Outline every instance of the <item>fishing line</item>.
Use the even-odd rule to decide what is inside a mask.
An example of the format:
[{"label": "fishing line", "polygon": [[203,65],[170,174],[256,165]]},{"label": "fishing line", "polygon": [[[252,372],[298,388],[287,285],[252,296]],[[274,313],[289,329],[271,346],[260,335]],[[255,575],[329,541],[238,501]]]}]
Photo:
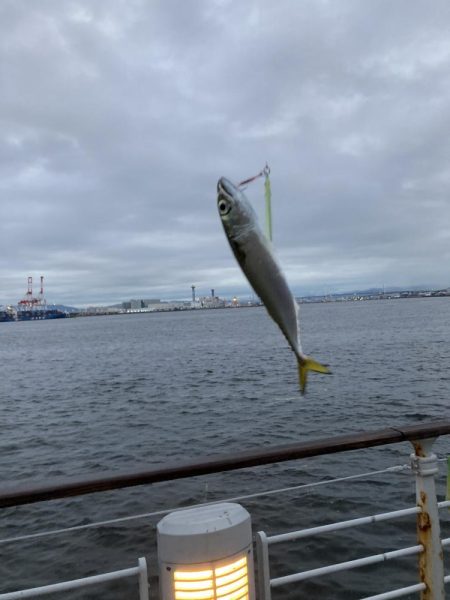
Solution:
[{"label": "fishing line", "polygon": [[268,240],[272,241],[272,221],[271,198],[271,187],[269,175],[270,175],[270,168],[266,161],[265,167],[256,175],[240,182],[237,186],[241,191],[245,190],[247,185],[252,182],[261,177],[265,177],[264,185],[265,193],[265,233]]}]

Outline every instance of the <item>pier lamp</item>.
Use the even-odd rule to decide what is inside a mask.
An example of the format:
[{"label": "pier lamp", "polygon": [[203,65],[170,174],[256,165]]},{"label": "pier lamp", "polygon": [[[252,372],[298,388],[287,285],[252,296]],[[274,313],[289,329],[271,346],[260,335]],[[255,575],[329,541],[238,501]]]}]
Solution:
[{"label": "pier lamp", "polygon": [[157,525],[159,572],[161,600],[255,600],[255,594],[251,522],[250,515],[241,505],[234,503],[221,503],[213,505],[191,509],[176,511],[164,517]]}]

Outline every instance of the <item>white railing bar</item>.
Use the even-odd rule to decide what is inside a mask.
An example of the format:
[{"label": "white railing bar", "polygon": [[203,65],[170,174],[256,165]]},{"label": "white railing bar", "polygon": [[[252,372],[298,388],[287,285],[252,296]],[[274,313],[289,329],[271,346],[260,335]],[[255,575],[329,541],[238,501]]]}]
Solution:
[{"label": "white railing bar", "polygon": [[[117,571],[96,575],[69,581],[33,588],[8,593],[0,594],[0,600],[16,600],[29,598],[57,592],[72,590],[91,585],[97,584],[138,575],[143,579],[142,575],[143,571],[143,564],[146,564],[144,559],[139,559],[139,566]],[[146,598],[141,596],[142,600]]]},{"label": "white railing bar", "polygon": [[444,577],[444,583],[449,583],[450,581],[450,575],[448,575]]},{"label": "white railing bar", "polygon": [[421,584],[417,584],[383,593],[360,599],[363,600],[389,600],[400,597],[405,596],[409,594],[421,591],[426,589],[426,585],[423,583],[419,583]]},{"label": "white railing bar", "polygon": [[12,543],[78,531],[92,528],[109,526],[134,520],[145,519],[152,517],[165,515],[169,513],[174,512],[188,508],[198,508],[212,505],[224,502],[235,502],[257,498],[261,496],[269,496],[282,493],[304,489],[309,489],[329,484],[358,479],[390,472],[400,472],[411,469],[410,465],[404,464],[402,465],[395,465],[381,470],[373,471],[327,480],[317,482],[258,492],[251,494],[244,495],[186,506],[167,509],[123,517],[65,528],[13,537],[0,539],[0,544]]},{"label": "white railing bar", "polygon": [[441,540],[442,546],[445,546],[450,545],[450,538],[445,538]]},{"label": "white railing bar", "polygon": [[268,537],[267,541],[269,545],[286,541],[290,541],[319,534],[371,523],[398,518],[419,513],[422,510],[418,507],[413,507],[365,517],[338,522],[297,531],[289,532]]},{"label": "white railing bar", "polygon": [[131,568],[97,575],[59,583],[8,593],[0,595],[0,600],[13,600],[25,598],[29,598],[57,592],[72,590],[91,585],[133,576],[140,574],[139,567],[133,567]]},{"label": "white railing bar", "polygon": [[[388,520],[419,513],[420,507],[411,507],[411,508],[394,511],[340,522],[306,529],[298,531],[285,533],[267,537],[268,544],[273,544],[285,541],[290,541],[319,534],[357,526]],[[442,508],[450,506],[450,501],[439,502],[437,507]]]},{"label": "white railing bar", "polygon": [[359,559],[348,561],[314,569],[307,571],[277,578],[271,580],[271,587],[278,587],[285,584],[292,583],[320,576],[364,566],[370,565],[398,558],[418,554],[424,551],[423,544],[388,552]]}]

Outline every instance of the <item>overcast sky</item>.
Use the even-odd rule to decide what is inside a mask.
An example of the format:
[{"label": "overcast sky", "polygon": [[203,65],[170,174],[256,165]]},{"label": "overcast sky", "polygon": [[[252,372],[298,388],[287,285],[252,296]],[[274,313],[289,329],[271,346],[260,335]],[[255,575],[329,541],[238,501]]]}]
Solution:
[{"label": "overcast sky", "polygon": [[[388,0],[347,1],[293,0],[268,1],[188,0],[1,0],[0,11],[0,303],[15,303],[26,291],[27,277],[45,275],[47,301],[71,305],[108,304],[132,298],[189,298],[192,283],[202,295],[214,288],[219,296],[248,293],[249,288],[234,259],[223,232],[216,208],[216,183],[221,175],[237,182],[259,172],[267,161],[271,168],[274,246],[295,294],[325,293],[379,286],[450,286],[450,5],[449,1]],[[264,190],[262,178],[246,189],[263,220]]]}]

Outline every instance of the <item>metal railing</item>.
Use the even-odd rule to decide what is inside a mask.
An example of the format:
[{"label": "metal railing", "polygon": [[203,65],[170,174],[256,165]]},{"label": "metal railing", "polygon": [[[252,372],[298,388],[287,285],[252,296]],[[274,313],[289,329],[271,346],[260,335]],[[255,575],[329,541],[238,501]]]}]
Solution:
[{"label": "metal railing", "polygon": [[[383,513],[271,536],[262,531],[258,532],[256,537],[259,583],[259,600],[271,600],[271,590],[285,585],[352,569],[413,555],[419,556],[419,570],[420,582],[412,585],[361,599],[362,600],[385,600],[402,597],[415,592],[420,592],[422,600],[445,600],[444,584],[450,580],[450,576],[444,577],[443,554],[443,547],[450,544],[450,537],[441,541],[438,509],[450,506],[450,501],[437,503],[434,476],[438,471],[436,455],[432,451],[433,438],[421,442],[417,440],[412,441],[415,451],[411,456],[412,469],[415,475],[417,506],[400,510]],[[410,547],[393,550],[378,554],[316,568],[279,577],[271,578],[270,571],[269,546],[288,541],[294,541],[353,527],[404,517],[411,515],[417,515],[417,528],[418,544]]]},{"label": "metal railing", "polygon": [[[419,555],[425,548],[420,544],[410,547],[348,561],[276,578],[270,579],[269,546],[284,542],[293,541],[355,527],[394,519],[417,514],[422,511],[418,506],[410,508],[353,519],[286,533],[270,536],[261,531],[257,533],[256,540],[259,571],[259,580],[260,600],[267,600],[271,598],[271,588],[276,588],[281,586],[351,569],[370,565],[412,555]],[[374,596],[366,597],[362,600],[384,600],[403,596],[426,589],[425,582],[413,585]],[[438,502],[438,509],[450,508],[450,501]],[[450,546],[450,538],[440,540],[442,547]],[[444,578],[445,584],[450,580],[450,575]]]},{"label": "metal railing", "polygon": [[99,476],[87,476],[66,481],[60,480],[40,485],[5,486],[0,488],[0,508],[15,506],[48,500],[65,498],[93,493],[198,476],[318,456],[409,441],[411,442],[434,438],[450,433],[450,420],[429,423],[416,426],[392,427],[371,432],[365,432],[325,438],[306,442],[248,451],[197,460],[192,462],[178,462],[172,465],[131,472]]},{"label": "metal railing", "polygon": [[134,576],[138,576],[139,586],[139,600],[149,600],[149,596],[148,577],[146,559],[142,557],[138,561],[138,566],[112,572],[105,573],[74,580],[13,592],[0,594],[0,600],[19,600],[51,594],[57,592],[64,592],[116,580]]},{"label": "metal railing", "polygon": [[[408,441],[413,444],[415,452],[412,456],[412,467],[416,478],[417,506],[398,511],[343,522],[269,537],[263,532],[258,533],[257,540],[260,586],[259,600],[270,600],[271,589],[282,585],[347,569],[414,554],[419,556],[419,582],[409,587],[370,597],[370,600],[385,600],[398,597],[414,591],[420,591],[422,600],[444,600],[444,582],[450,581],[450,575],[444,578],[442,548],[450,543],[450,538],[441,542],[434,476],[437,471],[437,460],[430,447],[436,438],[450,433],[450,421],[440,421],[416,426],[393,427],[371,432],[365,432],[225,455],[184,463],[113,475],[94,476],[36,485],[13,486],[0,488],[0,508],[75,496],[97,492],[259,466],[298,459],[380,446]],[[414,514],[417,519],[418,544],[409,548],[394,550],[384,553],[282,577],[271,579],[268,548],[271,544],[359,525]],[[0,600],[10,600],[55,591],[54,586],[46,587],[0,595]],[[113,576],[122,573],[123,578],[137,573],[135,568],[95,577]],[[78,585],[78,580],[55,585]],[[140,587],[144,586],[144,575],[139,573]],[[88,578],[88,585],[101,581]]]}]

